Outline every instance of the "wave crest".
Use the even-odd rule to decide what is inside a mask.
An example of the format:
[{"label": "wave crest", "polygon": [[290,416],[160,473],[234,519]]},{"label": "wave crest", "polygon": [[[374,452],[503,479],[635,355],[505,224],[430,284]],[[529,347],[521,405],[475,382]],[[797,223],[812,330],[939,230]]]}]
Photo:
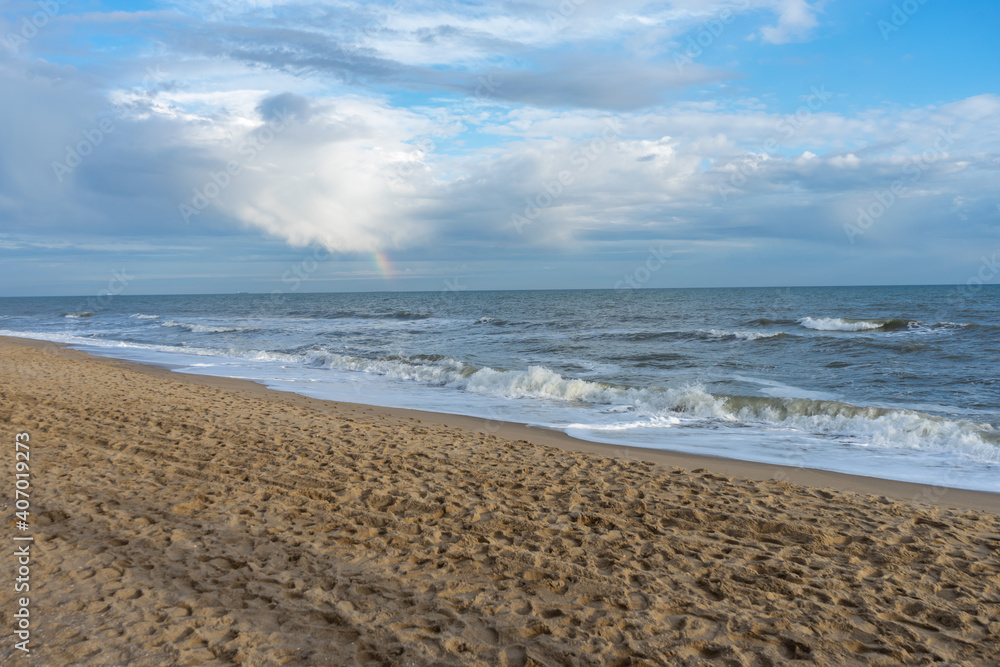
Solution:
[{"label": "wave crest", "polygon": [[741,340],[757,340],[764,339],[787,336],[788,334],[781,332],[736,331],[728,331],[715,329],[702,332],[716,338],[733,338]]},{"label": "wave crest", "polygon": [[918,323],[918,321],[893,318],[885,319],[860,319],[838,318],[821,318],[805,317],[798,320],[799,325],[809,329],[825,331],[842,331],[851,332],[880,330],[885,331],[892,331],[910,328]]},{"label": "wave crest", "polygon": [[224,326],[205,325],[194,323],[185,323],[172,320],[168,320],[161,323],[162,327],[181,328],[193,333],[217,333],[240,332],[249,332],[256,331],[259,329],[252,327]]},{"label": "wave crest", "polygon": [[835,438],[848,443],[902,449],[952,451],[978,461],[1000,463],[1000,434],[989,425],[949,419],[906,409],[859,406],[837,401],[796,398],[713,395],[697,384],[670,388],[624,386],[566,377],[542,366],[530,366],[524,370],[506,370],[474,366],[446,357],[423,358],[398,356],[373,359],[355,357],[316,350],[307,355],[308,363],[337,369],[365,372],[448,387],[477,394],[516,400],[532,399],[609,406],[644,419],[676,424],[678,419],[752,425],[768,428],[793,429]]}]

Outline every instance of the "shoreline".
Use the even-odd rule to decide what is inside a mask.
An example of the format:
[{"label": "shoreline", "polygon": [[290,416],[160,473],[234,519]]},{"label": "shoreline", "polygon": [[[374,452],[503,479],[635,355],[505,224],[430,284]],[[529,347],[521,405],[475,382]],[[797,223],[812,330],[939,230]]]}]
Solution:
[{"label": "shoreline", "polygon": [[[1000,652],[1000,514],[974,510],[990,494],[947,492],[934,503],[894,500],[885,494],[914,491],[856,478],[861,495],[829,485],[820,487],[753,477],[783,477],[776,467],[662,453],[601,446],[521,425],[318,400],[240,380],[194,375],[93,355],[45,342],[0,339],[0,417],[12,462],[15,442],[23,442],[21,517],[7,493],[8,535],[31,545],[17,571],[31,590],[0,586],[0,608],[18,610],[30,605],[30,653],[44,664],[160,665],[401,665],[535,667],[542,665],[774,665],[799,660],[818,665],[987,664]],[[22,655],[11,640],[0,647],[0,663]]]},{"label": "shoreline", "polygon": [[200,385],[253,392],[264,397],[290,398],[312,407],[326,405],[330,409],[348,409],[396,419],[420,419],[427,422],[472,433],[497,436],[506,440],[523,440],[568,451],[619,459],[643,461],[692,471],[703,469],[715,474],[758,481],[780,481],[816,488],[829,489],[921,505],[967,509],[1000,514],[1000,493],[886,479],[812,468],[746,461],[716,456],[596,442],[575,438],[563,432],[522,423],[501,421],[463,415],[313,398],[293,392],[274,389],[254,380],[180,372],[168,366],[149,364],[91,354],[66,344],[36,339],[0,336],[0,344],[17,344],[39,349],[53,349],[156,376],[171,378]]}]

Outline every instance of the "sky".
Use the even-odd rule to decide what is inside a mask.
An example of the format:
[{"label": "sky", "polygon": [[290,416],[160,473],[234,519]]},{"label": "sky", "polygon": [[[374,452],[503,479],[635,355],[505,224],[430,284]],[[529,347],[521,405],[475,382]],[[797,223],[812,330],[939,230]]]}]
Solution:
[{"label": "sky", "polygon": [[901,284],[960,284],[991,273],[1000,252],[1000,5],[994,0],[678,0],[671,2],[564,0],[399,2],[2,0],[0,4],[0,296],[404,290],[619,288]]}]

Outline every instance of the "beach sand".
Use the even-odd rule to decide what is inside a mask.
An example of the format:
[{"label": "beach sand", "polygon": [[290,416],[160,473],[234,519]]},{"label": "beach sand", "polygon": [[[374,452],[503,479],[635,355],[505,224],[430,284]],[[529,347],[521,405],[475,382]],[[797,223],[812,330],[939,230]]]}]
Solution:
[{"label": "beach sand", "polygon": [[[0,660],[6,664],[69,665],[563,665],[996,664],[1000,648],[1000,496],[818,472],[583,443],[556,433],[480,420],[322,401],[266,389],[251,382],[187,375],[94,356],[35,341],[0,339],[0,407],[8,485],[2,501],[8,525],[0,597],[4,634]],[[13,535],[31,535],[31,659],[18,657],[12,631],[16,604]],[[24,430],[31,435],[31,528],[26,534],[14,528],[14,436]]]}]

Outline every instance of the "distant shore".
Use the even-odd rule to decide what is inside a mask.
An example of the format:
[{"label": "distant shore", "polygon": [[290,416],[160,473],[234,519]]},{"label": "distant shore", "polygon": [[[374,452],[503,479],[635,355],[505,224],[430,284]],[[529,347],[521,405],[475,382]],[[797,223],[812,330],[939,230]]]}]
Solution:
[{"label": "distant shore", "polygon": [[[702,456],[584,442],[558,432],[468,417],[323,401],[271,390],[249,381],[192,375],[91,355],[42,341],[0,337],[0,406],[11,462],[15,433],[31,434],[32,615],[38,626],[33,653],[46,664],[612,664],[777,664],[801,657],[819,664],[984,664],[1000,652],[1000,495]],[[12,610],[19,596],[6,586],[0,604]],[[20,653],[7,641],[0,650],[4,661]]]}]

